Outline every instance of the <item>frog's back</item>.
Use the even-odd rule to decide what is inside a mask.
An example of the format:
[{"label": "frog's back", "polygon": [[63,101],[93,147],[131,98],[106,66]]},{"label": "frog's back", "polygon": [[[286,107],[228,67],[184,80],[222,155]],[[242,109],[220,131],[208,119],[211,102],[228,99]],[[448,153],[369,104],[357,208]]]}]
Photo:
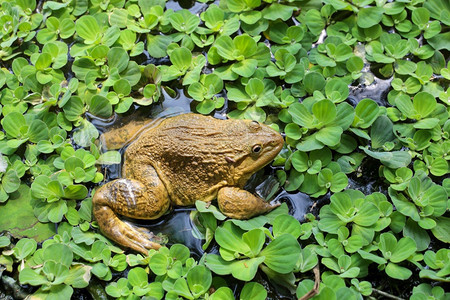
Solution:
[{"label": "frog's back", "polygon": [[246,154],[245,139],[250,138],[243,135],[245,123],[234,120],[221,120],[196,114],[185,114],[166,119],[157,126],[143,133],[126,151],[126,164],[125,169],[128,174],[123,174],[128,177],[142,177],[143,172],[139,171],[145,166],[150,165],[154,167],[167,189],[172,202],[176,205],[191,205],[197,200],[210,201],[215,198],[220,187],[227,185],[236,185],[232,177],[233,166],[230,162],[235,161]]}]

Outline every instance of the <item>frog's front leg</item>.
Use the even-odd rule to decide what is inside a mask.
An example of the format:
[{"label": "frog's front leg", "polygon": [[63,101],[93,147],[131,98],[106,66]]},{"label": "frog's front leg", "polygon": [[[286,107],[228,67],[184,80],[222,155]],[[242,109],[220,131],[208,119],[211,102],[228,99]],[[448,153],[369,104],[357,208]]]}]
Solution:
[{"label": "frog's front leg", "polygon": [[219,207],[222,213],[231,218],[240,219],[248,219],[255,216],[265,213],[279,206],[280,204],[271,205],[271,204],[259,197],[258,197],[247,191],[236,187],[224,187],[219,190],[217,199]]},{"label": "frog's front leg", "polygon": [[168,210],[170,203],[168,194],[164,186],[157,176],[154,177],[158,182],[154,182],[150,185],[145,185],[139,181],[131,179],[118,179],[110,182],[102,186],[95,194],[93,198],[93,212],[101,231],[109,238],[122,245],[147,255],[149,249],[157,249],[162,246],[156,242],[150,240],[155,236],[145,229],[130,224],[119,219],[117,214],[136,219],[155,219],[161,216]]}]

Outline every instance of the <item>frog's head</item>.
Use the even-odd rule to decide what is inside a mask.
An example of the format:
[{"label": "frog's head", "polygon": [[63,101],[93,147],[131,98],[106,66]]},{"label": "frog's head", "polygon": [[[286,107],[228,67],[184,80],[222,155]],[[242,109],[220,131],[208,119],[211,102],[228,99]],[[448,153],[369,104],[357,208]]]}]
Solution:
[{"label": "frog's head", "polygon": [[250,176],[272,161],[281,150],[284,144],[283,137],[275,130],[266,125],[260,123],[256,121],[244,120],[245,124],[246,132],[241,135],[236,137],[238,139],[242,139],[243,145],[243,155],[241,160],[235,167],[235,179],[242,187]]}]

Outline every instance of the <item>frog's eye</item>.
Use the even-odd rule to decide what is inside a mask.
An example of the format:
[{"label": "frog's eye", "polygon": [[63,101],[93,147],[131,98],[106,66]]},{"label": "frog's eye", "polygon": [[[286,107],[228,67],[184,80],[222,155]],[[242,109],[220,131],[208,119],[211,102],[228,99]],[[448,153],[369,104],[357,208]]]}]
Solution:
[{"label": "frog's eye", "polygon": [[261,152],[262,148],[262,146],[257,144],[258,145],[254,145],[252,149],[252,152],[257,154]]},{"label": "frog's eye", "polygon": [[251,121],[249,125],[250,131],[253,132],[258,132],[261,128],[261,126],[259,122],[255,121]]}]

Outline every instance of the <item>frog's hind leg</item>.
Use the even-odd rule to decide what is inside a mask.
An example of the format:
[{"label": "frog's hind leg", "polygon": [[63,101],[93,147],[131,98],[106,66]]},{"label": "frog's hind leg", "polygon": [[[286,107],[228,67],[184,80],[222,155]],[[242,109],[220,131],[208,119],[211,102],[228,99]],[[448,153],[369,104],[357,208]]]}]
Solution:
[{"label": "frog's hind leg", "polygon": [[168,194],[164,186],[161,181],[153,182],[152,186],[145,185],[139,181],[131,179],[117,179],[102,186],[95,194],[93,198],[93,212],[101,230],[107,237],[124,246],[131,248],[136,251],[147,254],[149,249],[157,249],[162,246],[158,242],[152,241],[154,235],[143,228],[138,227],[119,219],[117,214],[136,219],[155,219],[159,217],[167,211],[170,205]]}]

